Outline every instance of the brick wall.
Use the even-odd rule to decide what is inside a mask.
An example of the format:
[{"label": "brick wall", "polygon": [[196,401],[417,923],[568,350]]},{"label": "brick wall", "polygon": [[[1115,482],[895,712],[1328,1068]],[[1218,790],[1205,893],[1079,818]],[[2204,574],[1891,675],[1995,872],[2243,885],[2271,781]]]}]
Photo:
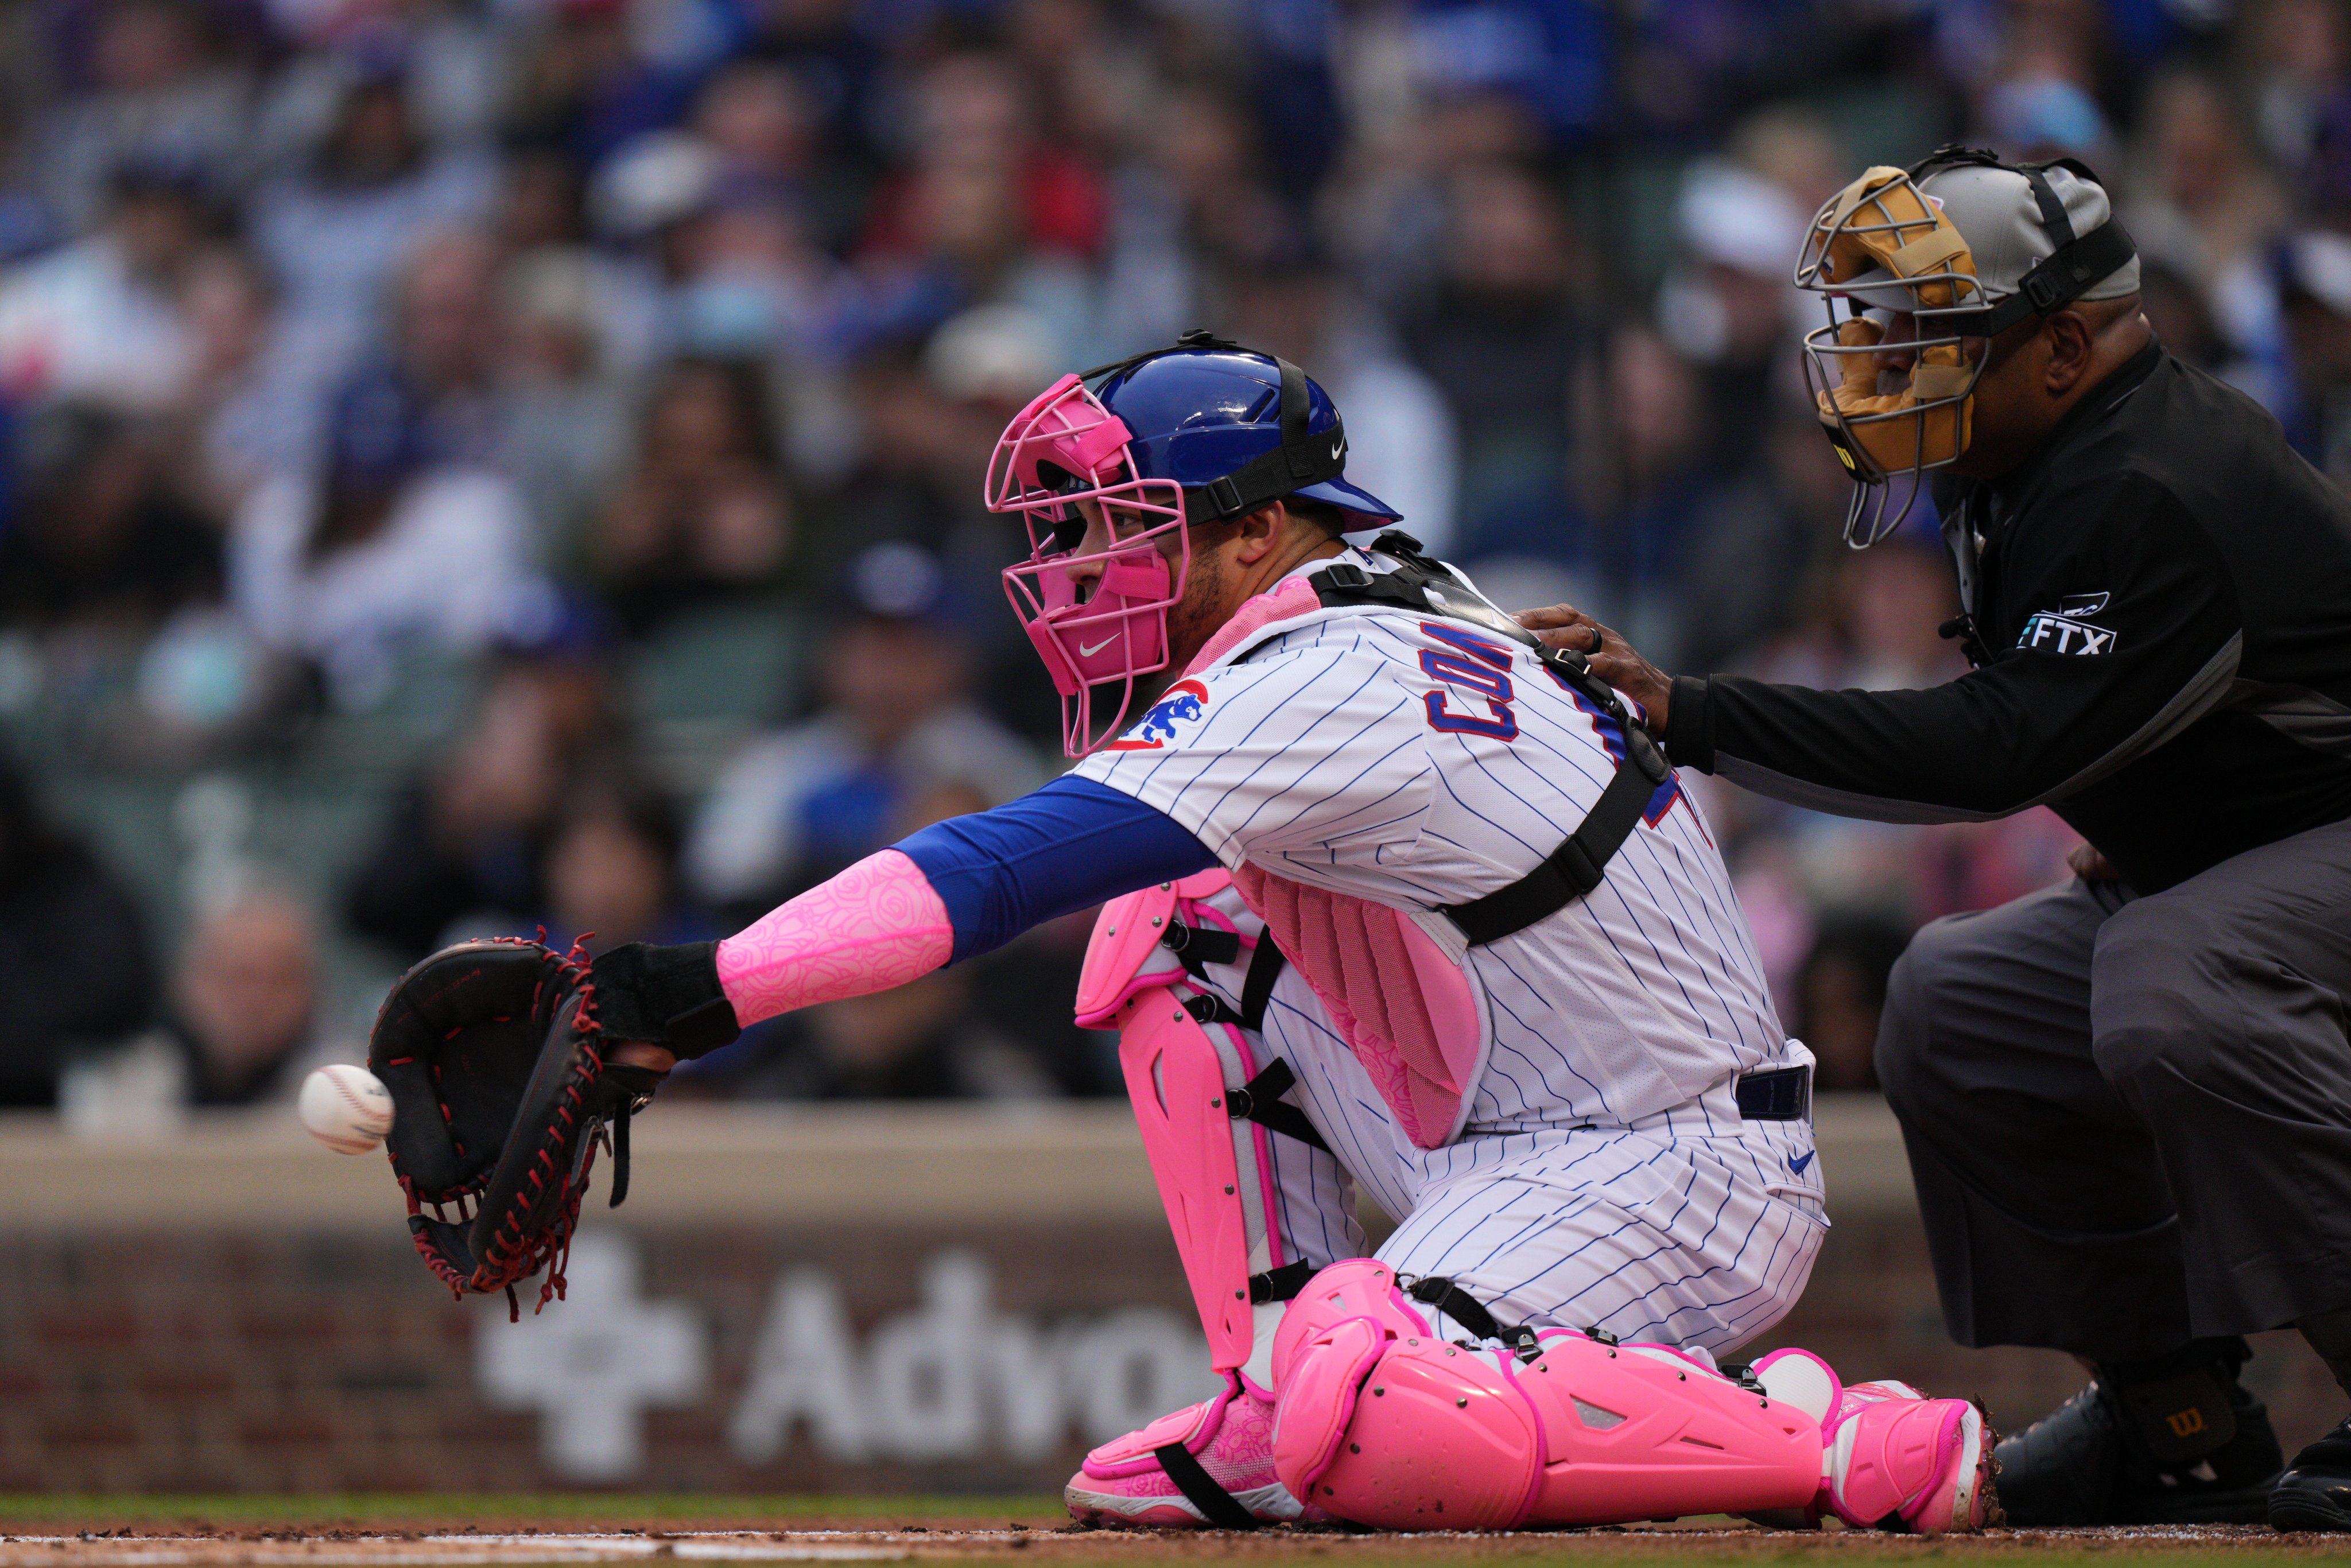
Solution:
[{"label": "brick wall", "polygon": [[[509,1333],[504,1300],[454,1303],[400,1237],[120,1234],[96,1239],[0,1238],[0,1490],[537,1490],[567,1480],[542,1460],[538,1414],[494,1407],[478,1386],[476,1336]],[[689,1304],[707,1327],[707,1396],[643,1416],[644,1463],[623,1479],[664,1490],[1057,1489],[1086,1446],[1077,1427],[1046,1456],[1025,1461],[989,1452],[926,1463],[845,1463],[822,1452],[799,1421],[774,1460],[747,1463],[727,1442],[726,1427],[780,1277],[810,1268],[837,1284],[849,1330],[861,1345],[884,1320],[919,1305],[925,1263],[960,1251],[984,1263],[998,1307],[1040,1328],[1155,1304],[1180,1325],[1190,1310],[1172,1247],[1162,1233],[1107,1230],[1071,1238],[1035,1225],[1008,1224],[985,1230],[811,1227],[789,1230],[686,1228],[597,1234],[634,1243],[647,1299]],[[538,1322],[559,1324],[579,1302],[555,1302]]]},{"label": "brick wall", "polygon": [[[455,1303],[424,1272],[371,1185],[365,1222],[333,1223],[314,1206],[293,1231],[273,1235],[266,1208],[241,1199],[208,1222],[145,1228],[121,1221],[0,1231],[0,1490],[531,1490],[574,1483],[684,1490],[1055,1490],[1105,1426],[1181,1401],[1199,1374],[1196,1330],[1163,1219],[1134,1204],[1038,1218],[1029,1199],[978,1218],[912,1190],[851,1218],[821,1218],[815,1199],[767,1192],[746,1211],[696,1219],[673,1183],[667,1207],[626,1226],[593,1208],[574,1265],[575,1298],[510,1329],[502,1301]],[[2054,1354],[1959,1351],[1942,1333],[1918,1227],[1884,1142],[1829,1153],[1852,1197],[1842,1204],[1804,1301],[1766,1342],[1806,1343],[1854,1375],[1899,1375],[1938,1391],[1982,1395],[2008,1427],[2047,1410],[2079,1385],[2079,1368]],[[2331,1424],[2346,1403],[2296,1339],[2269,1335],[2252,1373],[2292,1447]],[[632,1386],[550,1417],[508,1401],[610,1375]],[[1063,1152],[1069,1180],[1100,1199],[1127,1177],[1092,1172],[1099,1152]],[[688,1174],[641,1147],[640,1184]]]}]

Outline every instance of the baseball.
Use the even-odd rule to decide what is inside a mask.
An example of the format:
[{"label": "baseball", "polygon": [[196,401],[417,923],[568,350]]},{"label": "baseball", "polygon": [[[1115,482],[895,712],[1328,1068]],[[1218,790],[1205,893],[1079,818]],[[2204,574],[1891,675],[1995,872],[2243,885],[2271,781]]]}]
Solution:
[{"label": "baseball", "polygon": [[304,1082],[298,1100],[298,1113],[302,1125],[323,1145],[341,1154],[359,1155],[373,1150],[392,1126],[393,1103],[382,1082],[362,1067],[333,1063],[312,1071]]}]

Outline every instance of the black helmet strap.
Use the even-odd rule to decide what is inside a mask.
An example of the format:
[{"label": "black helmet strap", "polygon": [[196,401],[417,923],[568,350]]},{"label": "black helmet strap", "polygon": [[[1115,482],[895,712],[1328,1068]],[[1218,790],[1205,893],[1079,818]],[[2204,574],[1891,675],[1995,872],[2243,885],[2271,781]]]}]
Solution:
[{"label": "black helmet strap", "polygon": [[1301,369],[1278,357],[1249,349],[1199,328],[1183,333],[1175,344],[1081,371],[1081,380],[1092,383],[1098,377],[1123,376],[1153,359],[1180,351],[1217,350],[1254,354],[1272,361],[1280,373],[1280,445],[1207,485],[1184,488],[1187,521],[1195,523],[1229,519],[1306,486],[1338,477],[1343,472],[1346,440],[1342,422],[1319,435],[1309,434],[1311,405],[1307,379]]},{"label": "black helmet strap", "polygon": [[1950,144],[1936,150],[1907,171],[1914,183],[1943,169],[1974,165],[2021,173],[2028,181],[2053,252],[2023,274],[2015,293],[1993,306],[1976,312],[1938,313],[1937,319],[1943,329],[1968,336],[1994,337],[2031,315],[2047,316],[2062,308],[2136,256],[2136,246],[2119,222],[2112,218],[2087,235],[2079,236],[2047,176],[2047,170],[2059,167],[2093,186],[2103,184],[2082,161],[2067,157],[2026,163],[2010,163],[1990,150]]}]

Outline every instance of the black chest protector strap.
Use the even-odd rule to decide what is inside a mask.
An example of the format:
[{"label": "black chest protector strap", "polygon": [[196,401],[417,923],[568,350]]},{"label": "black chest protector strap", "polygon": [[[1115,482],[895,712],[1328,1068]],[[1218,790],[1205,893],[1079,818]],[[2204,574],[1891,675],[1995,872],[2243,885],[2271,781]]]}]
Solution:
[{"label": "black chest protector strap", "polygon": [[[1228,1090],[1226,1099],[1230,1119],[1249,1121],[1327,1153],[1330,1147],[1302,1111],[1280,1098],[1296,1083],[1295,1074],[1285,1060],[1276,1059],[1240,1088]],[[1227,1007],[1217,996],[1203,993],[1186,1001],[1183,1006],[1197,1023],[1249,1027],[1242,1015]]]},{"label": "black chest protector strap", "polygon": [[1297,1082],[1293,1071],[1285,1060],[1276,1059],[1241,1088],[1227,1092],[1228,1113],[1233,1119],[1250,1121],[1327,1153],[1332,1151],[1302,1111],[1280,1098]]},{"label": "black chest protector strap", "polygon": [[1489,943],[1534,925],[1601,885],[1607,863],[1636,827],[1657,789],[1671,776],[1670,765],[1651,737],[1631,716],[1617,694],[1593,673],[1581,654],[1550,648],[1432,559],[1409,536],[1394,530],[1378,536],[1371,548],[1403,563],[1394,572],[1371,573],[1351,561],[1339,561],[1308,578],[1324,606],[1377,606],[1461,622],[1528,648],[1561,680],[1616,725],[1625,745],[1614,776],[1583,821],[1546,859],[1516,882],[1472,901],[1441,909],[1472,946]]},{"label": "black chest protector strap", "polygon": [[1245,977],[1242,993],[1241,1019],[1244,1027],[1253,1031],[1261,1030],[1275,984],[1285,963],[1285,959],[1269,930],[1260,934]]},{"label": "black chest protector strap", "polygon": [[[1241,1087],[1227,1091],[1228,1112],[1231,1119],[1250,1121],[1327,1153],[1330,1147],[1302,1111],[1281,1099],[1298,1082],[1287,1061],[1277,1058]],[[1204,990],[1183,1003],[1186,1010],[1200,1024],[1224,1024],[1260,1032],[1275,983],[1286,961],[1268,932],[1259,937],[1245,975],[1240,1009],[1236,1011],[1213,992]],[[1189,927],[1177,920],[1161,943],[1175,951],[1196,979],[1206,985],[1205,964],[1234,964],[1241,946],[1235,934]]]},{"label": "black chest protector strap", "polygon": [[[1235,1023],[1254,1031],[1261,1030],[1275,982],[1286,960],[1269,935],[1259,938],[1246,968],[1239,1011],[1235,1012],[1212,996],[1196,998],[1208,1002],[1217,1016],[1202,1018],[1201,1021]],[[1179,920],[1172,922],[1160,945],[1177,954],[1179,963],[1199,984],[1207,985],[1207,965],[1232,965],[1238,962],[1242,941],[1235,933],[1189,926]]]}]

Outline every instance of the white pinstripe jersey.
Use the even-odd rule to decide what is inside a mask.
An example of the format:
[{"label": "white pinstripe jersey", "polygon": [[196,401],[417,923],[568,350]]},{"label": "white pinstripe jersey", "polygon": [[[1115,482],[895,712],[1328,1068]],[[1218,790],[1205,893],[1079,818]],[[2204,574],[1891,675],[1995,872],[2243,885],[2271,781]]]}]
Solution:
[{"label": "white pinstripe jersey", "polygon": [[[1246,860],[1272,873],[1403,909],[1457,954],[1462,943],[1436,909],[1486,894],[1523,876],[1582,821],[1614,771],[1615,727],[1525,649],[1458,622],[1382,608],[1345,608],[1290,620],[1177,685],[1136,726],[1075,771],[1171,816],[1233,868]],[[1698,805],[1670,779],[1608,867],[1603,886],[1533,926],[1466,953],[1489,1037],[1481,1075],[1469,1088],[1463,1138],[1566,1124],[1627,1125],[1687,1105],[1708,1131],[1739,1127],[1731,1089],[1737,1075],[1799,1061],[1775,1015],[1753,939]],[[1347,557],[1376,572],[1395,563],[1356,549]]]}]

